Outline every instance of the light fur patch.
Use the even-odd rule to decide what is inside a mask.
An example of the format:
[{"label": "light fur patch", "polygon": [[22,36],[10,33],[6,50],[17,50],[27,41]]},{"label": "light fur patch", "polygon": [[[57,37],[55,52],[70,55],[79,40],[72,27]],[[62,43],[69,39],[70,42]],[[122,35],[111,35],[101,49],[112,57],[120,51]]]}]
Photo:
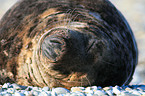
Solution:
[{"label": "light fur patch", "polygon": [[58,9],[56,8],[51,8],[43,12],[40,16],[40,18],[44,18],[52,14],[55,14],[60,12],[56,10]]}]

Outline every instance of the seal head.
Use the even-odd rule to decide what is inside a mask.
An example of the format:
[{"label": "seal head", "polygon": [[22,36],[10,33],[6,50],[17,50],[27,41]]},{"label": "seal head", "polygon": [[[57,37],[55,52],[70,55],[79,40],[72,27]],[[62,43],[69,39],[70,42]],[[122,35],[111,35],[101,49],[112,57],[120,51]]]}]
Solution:
[{"label": "seal head", "polygon": [[30,85],[44,87],[42,86],[57,87],[64,87],[69,89],[73,86],[89,86],[93,85],[100,86],[111,86],[127,84],[131,81],[135,68],[137,64],[138,54],[136,42],[132,32],[127,22],[120,12],[107,0],[40,0],[21,0],[12,7],[4,16],[0,22],[0,68],[3,70],[0,72],[5,72],[3,78],[8,78],[4,80],[2,78],[0,83],[9,82],[15,82],[22,85]]}]

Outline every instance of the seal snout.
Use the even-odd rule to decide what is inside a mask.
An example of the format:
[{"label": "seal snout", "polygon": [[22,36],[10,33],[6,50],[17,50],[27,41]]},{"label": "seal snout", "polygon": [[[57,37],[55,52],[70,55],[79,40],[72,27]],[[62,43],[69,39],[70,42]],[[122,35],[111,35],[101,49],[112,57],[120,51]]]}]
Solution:
[{"label": "seal snout", "polygon": [[50,36],[50,37],[45,38],[42,44],[42,52],[43,56],[45,56],[49,59],[55,62],[58,56],[59,57],[61,54],[62,50],[62,46],[64,45],[62,41],[60,40],[61,39],[54,36]]},{"label": "seal snout", "polygon": [[[52,30],[52,34],[49,35],[45,37],[42,43],[41,47],[42,51],[42,55],[48,59],[53,62],[59,61],[69,61],[69,58],[71,62],[73,58],[76,59],[74,58],[82,57],[82,59],[85,55],[85,46],[86,46],[85,44],[86,40],[85,36],[81,33],[77,31],[67,29],[63,28],[64,29],[58,29]],[[67,57],[67,60],[66,59]]]}]

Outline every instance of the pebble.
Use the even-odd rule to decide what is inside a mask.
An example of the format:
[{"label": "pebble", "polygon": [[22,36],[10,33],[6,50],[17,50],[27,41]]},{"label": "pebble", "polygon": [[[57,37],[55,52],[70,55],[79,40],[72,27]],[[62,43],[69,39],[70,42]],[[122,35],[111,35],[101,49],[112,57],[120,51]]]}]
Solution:
[{"label": "pebble", "polygon": [[12,83],[10,87],[13,86],[11,87],[18,90],[22,90],[22,87],[19,85],[14,83],[13,84]]},{"label": "pebble", "polygon": [[108,87],[104,87],[104,88],[97,86],[83,87],[73,87],[69,90],[61,87],[53,88],[51,89],[48,87],[47,86],[42,88],[38,87],[28,86],[23,86],[13,83],[14,84],[6,83],[2,85],[0,85],[0,96],[115,96],[113,95],[122,96],[145,96],[145,85],[135,85],[123,86],[119,86],[111,87],[113,86]]},{"label": "pebble", "polygon": [[106,93],[110,96],[114,96],[112,91],[111,90],[107,90]]},{"label": "pebble", "polygon": [[51,96],[51,92],[50,94],[46,92],[42,91],[44,92],[42,92],[37,96]]},{"label": "pebble", "polygon": [[8,88],[10,85],[10,83],[6,83],[1,87],[4,88]]},{"label": "pebble", "polygon": [[8,93],[6,93],[5,96],[12,96],[12,94]]},{"label": "pebble", "polygon": [[73,92],[75,92],[80,91],[78,92],[83,92],[85,88],[83,87],[72,87],[71,90]]},{"label": "pebble", "polygon": [[94,94],[88,93],[87,92],[86,96],[94,96]]},{"label": "pebble", "polygon": [[49,87],[43,87],[42,90],[47,91],[51,90],[50,89]]},{"label": "pebble", "polygon": [[107,95],[105,91],[103,90],[104,91],[100,90],[98,90],[93,93],[99,96],[102,96]]},{"label": "pebble", "polygon": [[32,93],[34,96],[38,96],[40,92],[38,91],[32,91]]},{"label": "pebble", "polygon": [[132,89],[128,87],[124,89],[127,91],[131,91]]},{"label": "pebble", "polygon": [[143,95],[138,91],[134,90],[133,89],[132,94],[139,95],[137,96]]},{"label": "pebble", "polygon": [[73,93],[72,92],[70,96],[85,96],[85,93],[77,91]]},{"label": "pebble", "polygon": [[37,91],[40,90],[42,89],[39,87],[34,87],[31,89]]},{"label": "pebble", "polygon": [[119,86],[115,86],[114,88],[113,86],[113,94],[114,92],[117,96],[118,95],[122,92],[119,90],[121,90]]},{"label": "pebble", "polygon": [[122,91],[120,95],[123,96],[137,96],[134,94],[130,93],[127,91]]},{"label": "pebble", "polygon": [[15,94],[13,95],[18,96],[26,96],[24,94],[19,92],[15,92]]},{"label": "pebble", "polygon": [[55,94],[56,92],[57,95],[62,94],[70,93],[71,92],[67,89],[60,87],[52,89],[52,93]]},{"label": "pebble", "polygon": [[27,96],[33,96],[31,91],[24,91],[23,93]]},{"label": "pebble", "polygon": [[7,92],[12,94],[15,93],[15,89],[13,88],[9,88],[8,87]]},{"label": "pebble", "polygon": [[103,90],[107,91],[112,89],[109,87],[105,87],[104,86]]},{"label": "pebble", "polygon": [[92,89],[94,88],[88,87],[85,89],[85,93],[92,94],[94,94],[94,91]]}]

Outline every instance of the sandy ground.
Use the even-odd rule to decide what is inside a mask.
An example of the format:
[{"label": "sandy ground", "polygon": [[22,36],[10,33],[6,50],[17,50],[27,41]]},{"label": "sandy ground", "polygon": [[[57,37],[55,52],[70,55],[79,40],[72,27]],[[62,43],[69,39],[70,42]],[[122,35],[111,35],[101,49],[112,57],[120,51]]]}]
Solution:
[{"label": "sandy ground", "polygon": [[[139,62],[134,75],[134,78],[131,84],[139,84],[144,82],[145,84],[145,0],[110,0],[122,13],[126,18],[130,25],[133,31],[137,41],[139,52],[139,59],[138,63]],[[19,0],[0,0],[0,19],[4,13],[17,1]]]}]

